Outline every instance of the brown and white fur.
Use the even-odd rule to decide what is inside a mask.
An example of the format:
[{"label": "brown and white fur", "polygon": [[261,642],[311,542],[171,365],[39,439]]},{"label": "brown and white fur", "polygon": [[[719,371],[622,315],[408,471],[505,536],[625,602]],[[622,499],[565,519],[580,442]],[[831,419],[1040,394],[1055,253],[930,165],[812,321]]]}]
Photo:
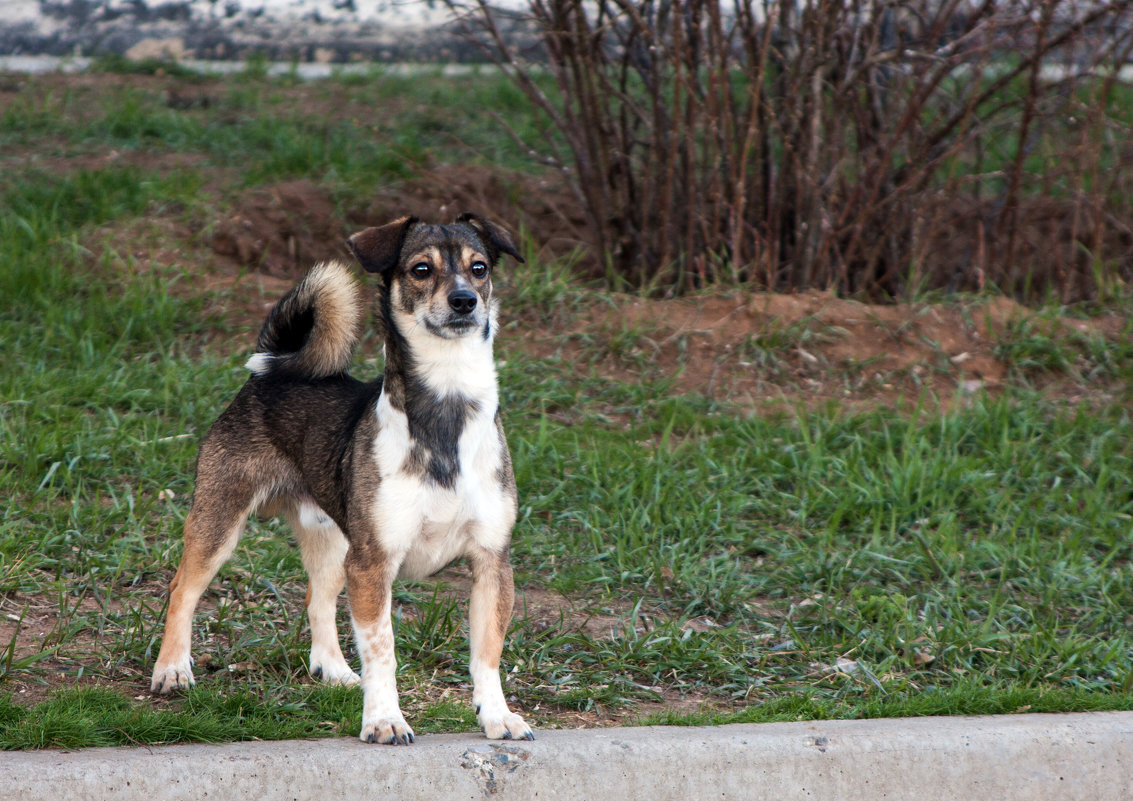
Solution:
[{"label": "brown and white fur", "polygon": [[[502,253],[522,261],[506,229],[468,213],[450,225],[425,225],[410,217],[353,235],[347,242],[364,269],[380,275],[379,306],[385,338],[385,376],[366,384],[345,374],[365,315],[358,289],[346,266],[334,262],[318,265],[272,309],[260,333],[257,353],[247,362],[252,375],[203,440],[198,458],[196,487],[185,527],[184,556],[172,583],[165,633],[152,678],[152,691],[166,693],[193,684],[190,644],[193,609],[222,564],[231,556],[249,514],[282,514],[295,532],[309,579],[307,603],[311,632],[310,672],[330,683],[363,685],[362,741],[406,745],[415,739],[398,706],[390,594],[395,577],[422,578],[463,556],[471,567],[470,631],[473,698],[480,725],[489,738],[534,738],[529,726],[506,706],[498,666],[514,598],[508,546],[518,507],[514,475],[501,421],[492,349],[496,326],[491,273]],[[341,652],[335,620],[336,601],[345,584],[362,670],[359,678]]]}]

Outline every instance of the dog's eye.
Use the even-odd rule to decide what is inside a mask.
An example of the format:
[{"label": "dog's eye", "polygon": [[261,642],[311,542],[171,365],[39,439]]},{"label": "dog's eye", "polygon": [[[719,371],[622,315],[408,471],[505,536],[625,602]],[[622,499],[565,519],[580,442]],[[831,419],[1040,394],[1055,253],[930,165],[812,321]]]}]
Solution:
[{"label": "dog's eye", "polygon": [[470,270],[473,276],[477,278],[482,278],[488,273],[488,267],[484,262],[478,261],[471,264]]},{"label": "dog's eye", "polygon": [[425,262],[421,262],[416,264],[411,268],[411,272],[416,278],[423,279],[428,277],[431,272],[431,266]]}]

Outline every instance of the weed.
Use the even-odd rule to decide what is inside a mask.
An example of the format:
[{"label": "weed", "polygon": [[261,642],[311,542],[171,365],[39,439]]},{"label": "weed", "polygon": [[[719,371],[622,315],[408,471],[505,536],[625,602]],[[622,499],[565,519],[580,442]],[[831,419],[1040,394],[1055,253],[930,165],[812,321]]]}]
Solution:
[{"label": "weed", "polygon": [[807,362],[814,363],[818,360],[808,349],[843,333],[826,326],[812,316],[787,324],[779,317],[770,318],[758,332],[747,337],[737,354],[741,361],[761,372],[771,375],[781,375],[785,364],[796,361],[798,356]]},{"label": "weed", "polygon": [[167,75],[189,82],[203,79],[201,73],[173,59],[148,58],[135,60],[118,53],[106,53],[97,57],[91,66],[91,71],[116,74],[133,75]]},{"label": "weed", "polygon": [[1064,323],[1056,317],[1057,307],[1050,307],[1044,314],[1010,318],[1001,332],[995,345],[995,353],[1018,377],[1032,379],[1051,374],[1067,374],[1084,383],[1117,376],[1128,370],[1131,355],[1128,337],[1109,338],[1093,330],[1086,323],[1077,328],[1073,323]]}]

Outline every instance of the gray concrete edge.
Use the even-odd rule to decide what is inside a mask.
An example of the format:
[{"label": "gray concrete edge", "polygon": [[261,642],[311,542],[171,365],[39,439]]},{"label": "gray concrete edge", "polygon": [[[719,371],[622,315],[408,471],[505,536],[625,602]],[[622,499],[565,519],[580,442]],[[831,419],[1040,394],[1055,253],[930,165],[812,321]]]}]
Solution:
[{"label": "gray concrete edge", "polygon": [[725,725],[717,727],[654,727],[539,732],[536,742],[487,741],[479,735],[423,735],[409,747],[366,745],[352,738],[86,750],[70,753],[51,751],[0,754],[0,799],[113,799],[117,801],[189,799],[312,799],[374,797],[409,799],[596,799],[605,798],[682,799],[879,799],[1086,799],[1101,801],[1133,798],[1133,712],[1115,712]]}]

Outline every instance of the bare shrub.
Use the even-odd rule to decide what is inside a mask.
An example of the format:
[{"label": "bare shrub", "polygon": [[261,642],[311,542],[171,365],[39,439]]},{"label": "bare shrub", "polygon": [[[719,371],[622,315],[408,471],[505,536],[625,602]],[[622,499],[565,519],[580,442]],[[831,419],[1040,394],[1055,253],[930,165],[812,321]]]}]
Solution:
[{"label": "bare shrub", "polygon": [[539,45],[520,56],[514,35],[500,33],[504,14],[481,0],[450,0],[480,43],[550,121],[553,137],[527,145],[542,161],[562,169],[587,217],[585,239],[609,272],[633,286],[671,292],[722,280],[770,289],[833,288],[840,292],[895,297],[926,288],[976,288],[991,284],[1025,297],[1049,291],[1066,300],[1092,297],[1104,281],[1128,277],[1133,267],[1129,123],[1133,113],[1133,93],[1117,78],[1133,47],[1130,2],[1005,2],[957,0],[803,2],[687,0],[529,0],[525,15]]}]

